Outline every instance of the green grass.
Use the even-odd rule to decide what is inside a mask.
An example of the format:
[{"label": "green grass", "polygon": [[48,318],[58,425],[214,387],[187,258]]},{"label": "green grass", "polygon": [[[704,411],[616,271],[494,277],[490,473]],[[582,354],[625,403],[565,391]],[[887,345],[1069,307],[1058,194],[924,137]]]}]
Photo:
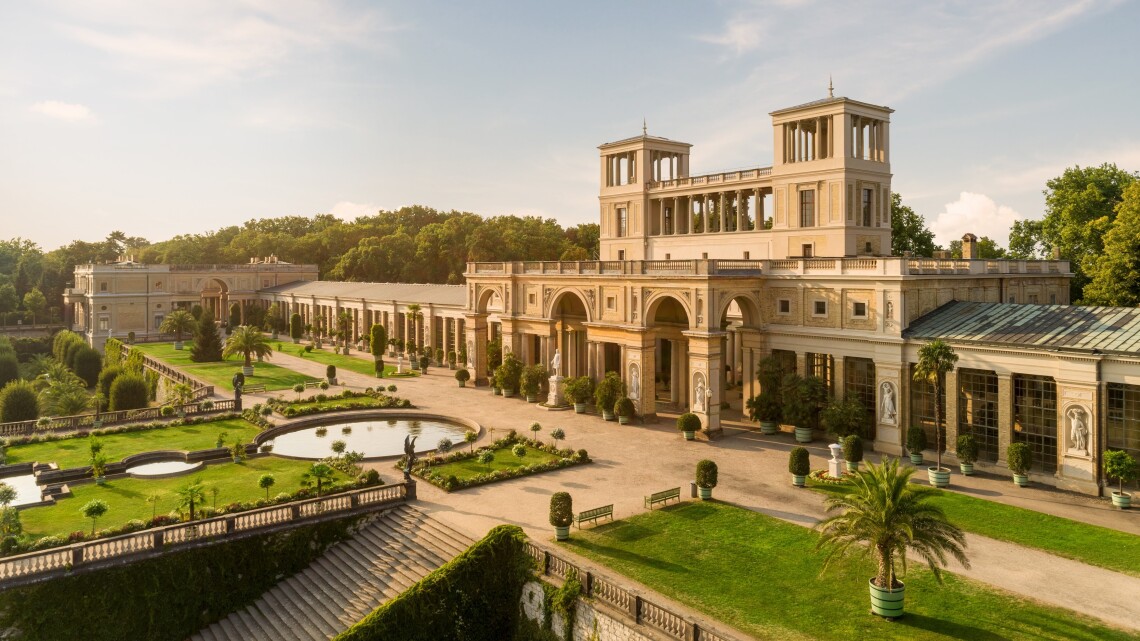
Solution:
[{"label": "green grass", "polygon": [[[226,432],[226,445],[240,439],[241,443],[249,443],[260,430],[257,426],[239,418],[190,425],[176,426],[105,435],[97,438],[103,443],[103,453],[109,462],[119,461],[129,455],[158,450],[178,450],[189,451],[215,448],[218,433]],[[11,446],[7,450],[9,464],[28,462],[56,462],[61,469],[90,465],[89,438],[70,438],[56,441]]]},{"label": "green grass", "polygon": [[[1140,536],[1018,507],[978,498],[952,491],[934,490],[935,496],[932,502],[942,508],[950,521],[964,530],[992,538],[1034,548],[1092,565],[1140,577]],[[835,492],[843,491],[846,486],[814,485],[813,489]]]},{"label": "green grass", "polygon": [[869,614],[868,580],[874,572],[871,560],[851,559],[837,562],[820,576],[823,554],[814,550],[818,535],[808,529],[727,504],[715,502],[690,502],[641,514],[574,534],[565,547],[634,579],[667,596],[759,638],[798,639],[1050,639],[1083,640],[1126,639],[1135,637],[1068,610],[1043,606],[954,575],[945,574],[945,585],[939,586],[929,571],[913,560],[906,581],[906,616],[892,623]]},{"label": "green grass", "polygon": [[[172,343],[149,343],[132,347],[141,350],[146,354],[177,368],[220,389],[233,391],[231,381],[234,374],[239,372],[243,361],[239,355],[225,361],[206,363],[196,363],[190,360],[190,342],[184,350],[175,350]],[[267,390],[291,389],[296,383],[313,381],[317,379],[268,362],[254,362],[254,376],[246,377],[246,385],[265,385]]]},{"label": "green grass", "polygon": [[325,409],[339,408],[344,406],[364,404],[377,407],[381,406],[382,400],[376,398],[364,396],[365,397],[343,398],[336,398],[323,401],[318,401],[295,403],[285,406],[295,408],[301,410],[315,407]]},{"label": "green grass", "polygon": [[[282,353],[315,361],[324,365],[334,365],[338,371],[347,370],[368,376],[375,376],[374,363],[370,360],[365,360],[355,357],[338,354],[322,349],[315,349],[310,352],[306,353],[303,345],[295,345],[282,343]],[[397,367],[387,364],[387,359],[384,371],[386,376],[395,372]]]},{"label": "green grass", "polygon": [[[153,492],[161,495],[155,507],[158,515],[176,510],[179,500],[176,490],[199,479],[206,487],[207,505],[214,504],[210,488],[218,487],[217,505],[263,499],[266,491],[258,487],[258,480],[265,472],[274,475],[276,483],[270,490],[270,496],[299,489],[302,475],[310,468],[311,463],[269,456],[247,460],[239,464],[229,462],[213,464],[198,472],[177,477],[153,480],[128,478],[109,480],[102,486],[93,483],[72,486],[72,497],[57,500],[56,505],[23,509],[20,514],[24,532],[35,538],[50,535],[65,535],[78,530],[91,531],[91,521],[80,514],[81,507],[91,499],[103,499],[109,506],[108,513],[96,523],[99,530],[121,525],[132,519],[147,520],[152,517],[152,506],[144,499]],[[337,472],[336,480],[342,480],[344,476]]]},{"label": "green grass", "polygon": [[[502,469],[510,469],[530,465],[540,464],[560,459],[556,456],[530,447],[526,447],[526,457],[520,458],[514,455],[510,448],[501,448],[493,450],[495,458],[492,463],[486,465],[479,463],[477,459],[467,459],[448,463],[438,466],[434,466],[432,470],[445,478],[451,475],[463,480]],[[457,443],[456,448],[468,448],[466,443]]]}]

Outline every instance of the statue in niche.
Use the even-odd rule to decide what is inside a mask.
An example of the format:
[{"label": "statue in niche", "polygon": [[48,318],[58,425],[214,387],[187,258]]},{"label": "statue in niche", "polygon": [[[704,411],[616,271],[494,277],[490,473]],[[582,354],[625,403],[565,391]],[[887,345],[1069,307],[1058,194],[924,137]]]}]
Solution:
[{"label": "statue in niche", "polygon": [[697,374],[696,379],[696,383],[694,387],[694,410],[703,412],[706,411],[707,401],[707,394],[704,379],[701,374]]},{"label": "statue in niche", "polygon": [[468,369],[474,369],[474,363],[475,353],[473,341],[469,340],[467,342],[467,365]]},{"label": "statue in niche", "polygon": [[1079,406],[1074,406],[1069,409],[1066,414],[1070,422],[1070,435],[1072,443],[1072,449],[1080,452],[1087,456],[1089,454],[1088,449],[1088,443],[1089,431],[1087,425],[1087,414],[1084,408]]},{"label": "statue in niche", "polygon": [[635,401],[639,400],[640,394],[640,379],[639,368],[635,365],[630,365],[630,371],[629,398]]},{"label": "statue in niche", "polygon": [[897,424],[897,410],[895,390],[892,383],[884,381],[880,386],[880,410],[881,422],[885,424],[892,425]]}]

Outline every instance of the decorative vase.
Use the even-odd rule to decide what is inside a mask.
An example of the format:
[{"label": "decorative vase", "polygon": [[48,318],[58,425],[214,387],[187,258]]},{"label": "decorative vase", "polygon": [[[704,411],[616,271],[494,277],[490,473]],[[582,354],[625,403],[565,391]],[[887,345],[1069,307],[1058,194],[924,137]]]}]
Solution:
[{"label": "decorative vase", "polygon": [[560,541],[564,541],[568,540],[570,527],[568,526],[555,526],[556,536],[556,540]]},{"label": "decorative vase", "polygon": [[812,428],[795,427],[795,440],[799,443],[810,443],[812,440]]},{"label": "decorative vase", "polygon": [[773,435],[778,433],[779,431],[778,423],[775,421],[761,421],[760,424],[761,429],[761,433],[767,435]]},{"label": "decorative vase", "polygon": [[1111,494],[1113,506],[1122,509],[1129,509],[1131,501],[1131,493],[1113,491]]},{"label": "decorative vase", "polygon": [[1013,473],[1013,479],[1014,483],[1019,487],[1026,487],[1029,483],[1029,479],[1027,474],[1021,474]]},{"label": "decorative vase", "polygon": [[611,411],[603,410],[602,415],[603,415],[603,419],[607,421],[611,421],[615,420],[615,414]]},{"label": "decorative vase", "polygon": [[575,413],[580,414],[584,414],[587,410],[587,403],[574,403],[574,409]]},{"label": "decorative vase", "polygon": [[712,495],[712,488],[706,488],[698,486],[698,495],[701,500],[707,500],[711,499]]},{"label": "decorative vase", "polygon": [[963,475],[968,476],[973,476],[974,466],[972,463],[960,463],[960,470]]},{"label": "decorative vase", "polygon": [[696,440],[695,439],[695,432],[693,431],[684,431],[683,433],[685,440],[690,441]]},{"label": "decorative vase", "polygon": [[887,618],[897,618],[902,616],[904,611],[904,604],[905,586],[901,582],[898,588],[886,589],[875,586],[874,579],[870,579],[869,586],[872,613]]},{"label": "decorative vase", "polygon": [[806,475],[793,475],[793,486],[798,487],[804,487],[806,483]]},{"label": "decorative vase", "polygon": [[931,486],[939,488],[948,487],[950,480],[951,469],[947,468],[928,467],[928,479]]},{"label": "decorative vase", "polygon": [[923,455],[920,453],[910,453],[909,458],[913,465],[917,466],[922,464],[923,460]]}]

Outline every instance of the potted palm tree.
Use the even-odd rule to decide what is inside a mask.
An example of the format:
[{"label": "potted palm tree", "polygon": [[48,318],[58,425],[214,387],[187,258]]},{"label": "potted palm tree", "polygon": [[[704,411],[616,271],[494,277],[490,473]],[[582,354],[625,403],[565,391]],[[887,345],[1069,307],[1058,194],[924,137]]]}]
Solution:
[{"label": "potted palm tree", "polygon": [[927,446],[927,440],[925,432],[923,428],[919,426],[912,426],[908,429],[907,436],[907,449],[910,461],[916,466],[921,465],[923,461],[923,452]]},{"label": "potted palm tree", "polygon": [[975,437],[971,433],[960,434],[957,440],[956,447],[956,452],[959,462],[960,470],[964,476],[969,476],[973,475],[974,464],[978,457],[978,445]]},{"label": "potted palm tree", "polygon": [[751,398],[745,403],[751,419],[760,422],[761,433],[767,435],[773,435],[779,432],[779,422],[782,417],[782,408],[776,391],[770,390],[764,390],[757,396]]},{"label": "potted palm tree", "polygon": [[698,462],[696,468],[696,475],[695,482],[697,486],[700,499],[705,500],[711,499],[712,495],[712,489],[716,487],[718,480],[718,468],[715,462],[706,459]]},{"label": "potted palm tree", "polygon": [[858,471],[860,465],[864,458],[864,447],[863,440],[859,434],[850,434],[842,439],[842,443],[843,453],[848,471]]},{"label": "potted palm tree", "polygon": [[172,333],[175,335],[174,350],[182,350],[183,346],[182,337],[184,333],[188,334],[194,332],[197,324],[194,318],[188,311],[181,309],[175,309],[165,316],[160,324],[159,331],[165,333]]},{"label": "potted palm tree", "polygon": [[628,424],[635,414],[635,406],[632,400],[628,396],[623,396],[615,403],[614,412],[617,415],[619,424],[623,425]]},{"label": "potted palm tree", "polygon": [[935,402],[934,407],[936,467],[928,468],[928,480],[933,487],[945,487],[949,485],[950,477],[950,469],[942,466],[942,427],[943,423],[941,398],[945,376],[954,369],[959,357],[949,345],[941,340],[934,340],[918,350],[918,362],[915,366],[913,376],[915,381],[928,383],[933,386]]},{"label": "potted palm tree", "polygon": [[594,396],[598,410],[603,416],[604,420],[612,421],[616,418],[613,410],[618,399],[626,395],[626,389],[625,384],[617,373],[612,371],[606,373],[605,377],[595,388]]},{"label": "potted palm tree", "polygon": [[1010,444],[1007,450],[1007,464],[1012,473],[1014,482],[1018,487],[1025,487],[1029,484],[1028,473],[1032,465],[1032,452],[1026,443],[1019,442]]},{"label": "potted palm tree", "polygon": [[273,350],[268,338],[257,328],[246,325],[236,327],[223,346],[222,354],[223,358],[228,358],[234,355],[242,355],[244,359],[242,373],[246,376],[252,376],[254,372],[252,357],[256,356],[259,360],[272,357]]},{"label": "potted palm tree", "polygon": [[1119,450],[1108,450],[1103,455],[1102,464],[1105,477],[1109,479],[1116,479],[1119,484],[1119,490],[1111,493],[1113,506],[1122,509],[1129,509],[1132,495],[1123,491],[1123,483],[1136,479],[1140,470],[1135,459],[1125,451]]},{"label": "potted palm tree", "polygon": [[685,440],[690,441],[694,440],[696,432],[701,431],[701,422],[699,417],[693,413],[684,413],[677,418],[677,429],[684,434]]},{"label": "potted palm tree", "polygon": [[566,541],[569,537],[569,529],[574,517],[573,511],[572,498],[568,492],[556,492],[551,496],[549,516],[549,522],[555,528],[557,541]]},{"label": "potted palm tree", "polygon": [[92,458],[91,471],[92,469],[92,475],[98,485],[104,485],[106,477],[106,472],[107,460],[106,456],[101,453],[95,453]]},{"label": "potted palm tree", "polygon": [[789,464],[788,468],[793,477],[793,485],[796,487],[804,487],[806,483],[806,478],[810,471],[810,458],[808,450],[801,446],[797,446],[790,451],[789,456]]},{"label": "potted palm tree", "polygon": [[470,379],[470,374],[468,370],[464,368],[456,370],[455,375],[454,375],[459,387],[465,387],[465,383]]},{"label": "potted palm tree", "polygon": [[949,522],[941,509],[929,502],[934,491],[908,483],[914,468],[900,468],[897,459],[892,458],[879,465],[872,464],[854,476],[852,491],[829,496],[826,500],[827,512],[842,511],[816,524],[821,536],[816,546],[830,549],[823,568],[835,559],[852,553],[872,556],[878,567],[876,575],[868,581],[873,614],[889,618],[897,618],[903,615],[905,586],[894,570],[897,558],[905,573],[907,552],[912,551],[923,558],[938,582],[942,582],[941,569],[950,555],[967,569],[971,566],[965,554],[966,540],[961,529]]}]

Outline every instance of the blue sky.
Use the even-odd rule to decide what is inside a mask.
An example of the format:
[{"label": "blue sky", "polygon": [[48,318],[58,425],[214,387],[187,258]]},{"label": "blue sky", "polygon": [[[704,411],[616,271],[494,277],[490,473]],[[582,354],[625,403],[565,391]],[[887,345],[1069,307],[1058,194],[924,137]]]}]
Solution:
[{"label": "blue sky", "polygon": [[839,94],[892,107],[893,188],[929,220],[943,244],[967,231],[1004,240],[1013,219],[1041,217],[1043,182],[1069,166],[1114,162],[1128,170],[1140,170],[1139,2],[677,2],[367,2],[276,0],[153,2],[50,0],[35,3],[0,0],[0,237],[27,237],[50,249],[76,238],[101,239],[114,228],[155,241],[261,217],[329,212],[346,218],[409,204],[496,214],[541,214],[568,224],[596,221],[599,144],[639,133],[644,116],[650,133],[693,143],[692,173],[772,164],[772,136],[768,112],[825,96],[829,73]]}]

